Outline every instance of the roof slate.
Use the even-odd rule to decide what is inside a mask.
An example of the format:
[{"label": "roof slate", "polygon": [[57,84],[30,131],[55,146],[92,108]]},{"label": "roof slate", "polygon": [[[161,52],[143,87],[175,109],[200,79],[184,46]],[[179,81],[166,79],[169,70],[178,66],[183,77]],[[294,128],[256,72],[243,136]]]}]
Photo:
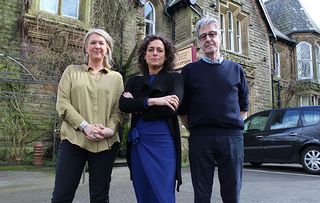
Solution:
[{"label": "roof slate", "polygon": [[283,34],[288,35],[295,32],[316,32],[320,33],[320,30],[304,8],[298,0],[268,0],[265,4],[271,19],[275,27],[283,33]]}]

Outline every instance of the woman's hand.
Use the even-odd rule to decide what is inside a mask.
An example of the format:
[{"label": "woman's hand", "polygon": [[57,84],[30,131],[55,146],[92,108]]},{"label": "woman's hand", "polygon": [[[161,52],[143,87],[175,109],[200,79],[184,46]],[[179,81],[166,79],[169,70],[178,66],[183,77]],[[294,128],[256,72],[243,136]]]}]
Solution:
[{"label": "woman's hand", "polygon": [[125,98],[133,98],[132,94],[129,92],[124,92],[123,95]]},{"label": "woman's hand", "polygon": [[94,125],[96,124],[88,124],[83,130],[85,134],[87,139],[94,141],[97,141],[101,139],[102,138],[103,140],[104,136],[103,138],[102,136],[98,134],[98,128]]},{"label": "woman's hand", "polygon": [[178,107],[179,103],[179,98],[175,95],[170,95],[166,96],[157,98],[149,98],[148,101],[148,106],[156,105],[159,106],[167,106],[171,108],[171,109],[175,111]]},{"label": "woman's hand", "polygon": [[106,127],[105,127],[101,124],[95,124],[96,130],[96,131],[98,135],[103,137],[102,139],[111,137],[115,134],[114,133],[113,129]]}]

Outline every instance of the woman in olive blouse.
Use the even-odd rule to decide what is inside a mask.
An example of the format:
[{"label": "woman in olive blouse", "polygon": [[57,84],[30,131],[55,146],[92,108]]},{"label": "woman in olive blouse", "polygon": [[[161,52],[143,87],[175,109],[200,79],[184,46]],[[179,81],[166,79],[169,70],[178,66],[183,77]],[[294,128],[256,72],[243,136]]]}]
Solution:
[{"label": "woman in olive blouse", "polygon": [[58,151],[58,157],[56,169],[55,185],[53,193],[52,202],[72,202],[86,162],[88,162],[89,170],[89,189],[91,202],[109,202],[109,189],[111,178],[111,174],[115,158],[116,152],[119,147],[119,139],[117,128],[122,121],[122,117],[119,107],[118,102],[123,90],[123,82],[121,74],[110,69],[111,67],[110,63],[112,59],[113,40],[108,33],[100,29],[92,29],[86,35],[84,41],[85,64],[68,66],[64,72],[59,83],[56,108],[62,123],[60,136],[61,140]]}]

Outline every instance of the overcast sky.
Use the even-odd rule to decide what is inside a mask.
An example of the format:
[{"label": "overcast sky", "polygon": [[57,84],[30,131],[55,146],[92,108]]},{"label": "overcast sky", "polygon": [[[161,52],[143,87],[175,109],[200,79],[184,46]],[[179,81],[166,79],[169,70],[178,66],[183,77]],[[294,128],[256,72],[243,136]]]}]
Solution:
[{"label": "overcast sky", "polygon": [[313,19],[320,29],[320,1],[318,0],[300,0],[300,1],[305,9],[306,9],[311,18]]},{"label": "overcast sky", "polygon": [[[298,0],[300,1],[302,5],[306,10],[309,15],[318,26],[320,29],[320,0]],[[262,0],[265,1],[269,1],[267,0]]]}]

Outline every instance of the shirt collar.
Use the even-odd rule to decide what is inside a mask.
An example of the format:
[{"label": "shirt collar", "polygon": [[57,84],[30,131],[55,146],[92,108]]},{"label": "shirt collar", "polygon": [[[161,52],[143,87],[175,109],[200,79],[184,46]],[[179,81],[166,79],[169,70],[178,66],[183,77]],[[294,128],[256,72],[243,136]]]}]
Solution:
[{"label": "shirt collar", "polygon": [[[87,71],[93,70],[93,68],[92,68],[86,64],[85,65],[84,63],[83,68]],[[108,73],[109,72],[108,68],[104,67],[104,68],[100,70],[100,71],[104,73]]]},{"label": "shirt collar", "polygon": [[221,64],[223,61],[224,60],[223,55],[220,55],[220,58],[216,59],[218,60],[213,60],[210,58],[204,55],[203,57],[202,55],[202,59],[207,63],[212,64]]}]

